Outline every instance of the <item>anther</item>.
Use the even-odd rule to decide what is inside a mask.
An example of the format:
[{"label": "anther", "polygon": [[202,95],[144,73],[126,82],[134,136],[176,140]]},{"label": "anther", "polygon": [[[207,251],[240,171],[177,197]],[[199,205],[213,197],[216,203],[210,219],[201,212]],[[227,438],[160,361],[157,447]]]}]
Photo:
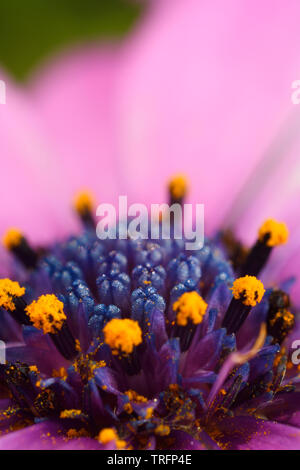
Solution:
[{"label": "anther", "polygon": [[238,331],[250,313],[252,307],[256,306],[261,301],[265,291],[263,284],[254,276],[249,276],[247,275],[234,281],[232,289],[233,297],[223,319],[222,327],[226,328],[228,334],[235,333]]},{"label": "anther", "polygon": [[201,323],[207,310],[207,303],[203,299],[195,290],[191,292],[186,292],[180,296],[178,300],[173,305],[173,309],[176,315],[175,325],[172,332],[172,337],[179,337],[181,349],[182,352],[186,351],[189,347],[193,338],[197,325]]},{"label": "anther", "polygon": [[18,229],[14,228],[10,228],[4,235],[2,240],[5,247],[15,255],[23,265],[27,268],[33,268],[36,266],[38,259],[38,255],[36,251],[30,246],[27,240],[24,236]]},{"label": "anther", "polygon": [[71,360],[77,355],[76,343],[66,321],[66,316],[63,310],[64,304],[58,300],[56,296],[52,294],[47,295],[42,295],[37,301],[33,301],[30,305],[27,306],[25,310],[33,326],[39,329],[43,330],[44,334],[48,334],[59,351],[66,359]]},{"label": "anther", "polygon": [[290,311],[290,300],[288,294],[280,290],[275,290],[270,294],[269,301],[269,307],[267,317],[267,331],[269,336],[270,334],[273,338],[273,343],[282,344],[282,343],[290,331],[293,329],[295,321],[294,315]]},{"label": "anther", "polygon": [[140,370],[141,366],[138,358],[137,349],[142,343],[142,331],[137,321],[129,319],[119,319],[115,318],[108,322],[103,329],[104,341],[110,348],[113,355],[118,357],[126,371],[130,375],[136,375]]},{"label": "anther", "polygon": [[288,230],[286,224],[282,222],[278,222],[273,219],[267,219],[259,229],[258,238],[255,244],[250,251],[243,267],[242,266],[241,275],[250,275],[257,276],[265,265],[274,247],[286,243],[288,238]]},{"label": "anther", "polygon": [[11,281],[11,280],[6,278],[4,279],[0,279],[0,307],[3,307],[6,311],[10,313],[13,318],[21,325],[30,325],[31,323],[28,317],[25,312],[26,305],[27,305],[24,299],[25,288],[20,286],[18,282]]},{"label": "anther", "polygon": [[105,445],[112,442],[114,443],[117,449],[123,449],[126,445],[126,441],[119,439],[118,435],[114,428],[104,428],[99,432],[98,436],[98,440],[101,444]]},{"label": "anther", "polygon": [[79,216],[84,226],[92,228],[95,228],[95,221],[93,215],[94,200],[94,196],[88,191],[81,191],[75,195],[74,200],[74,208],[76,212]]},{"label": "anther", "polygon": [[178,175],[174,177],[173,177],[171,181],[169,183],[170,205],[177,203],[182,204],[187,191],[187,183],[186,179],[184,175]]}]

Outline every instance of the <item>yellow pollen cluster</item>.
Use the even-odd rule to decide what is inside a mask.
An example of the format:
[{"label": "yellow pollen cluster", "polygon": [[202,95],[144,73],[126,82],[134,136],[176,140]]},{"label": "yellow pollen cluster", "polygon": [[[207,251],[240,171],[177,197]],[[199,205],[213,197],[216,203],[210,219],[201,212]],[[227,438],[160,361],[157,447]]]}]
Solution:
[{"label": "yellow pollen cluster", "polygon": [[82,413],[82,411],[77,409],[66,409],[60,413],[60,418],[64,418],[62,419],[69,418],[75,418],[81,415]]},{"label": "yellow pollen cluster", "polygon": [[101,430],[99,434],[98,439],[102,444],[106,444],[118,438],[118,436],[116,432],[113,428],[105,428]]},{"label": "yellow pollen cluster", "polygon": [[294,316],[291,312],[287,310],[282,310],[284,311],[278,311],[274,317],[270,322],[270,323],[272,326],[276,323],[278,319],[282,319],[285,327],[292,327],[294,323]]},{"label": "yellow pollen cluster", "polygon": [[67,376],[67,372],[65,368],[63,367],[61,367],[57,370],[54,369],[52,372],[52,377],[57,378],[61,378],[62,380],[66,380]]},{"label": "yellow pollen cluster", "polygon": [[87,212],[91,212],[93,208],[94,204],[94,198],[92,194],[88,191],[82,191],[75,195],[74,200],[74,207],[76,211],[80,214],[84,214]]},{"label": "yellow pollen cluster", "polygon": [[17,246],[22,242],[23,236],[21,232],[17,229],[15,228],[11,228],[6,231],[6,232],[3,237],[2,241],[4,246],[9,250],[10,250]]},{"label": "yellow pollen cluster", "polygon": [[146,411],[145,418],[146,419],[151,419],[153,415],[153,411],[154,411],[153,407],[148,407]]},{"label": "yellow pollen cluster", "polygon": [[11,281],[10,279],[6,278],[4,279],[0,279],[0,307],[4,307],[6,310],[10,311],[14,311],[16,307],[15,308],[14,302],[14,298],[23,296],[25,293],[25,288],[20,286],[18,282]]},{"label": "yellow pollen cluster", "polygon": [[67,438],[70,439],[74,439],[82,437],[88,437],[89,435],[89,434],[86,429],[82,428],[78,430],[72,428],[67,431]]},{"label": "yellow pollen cluster", "polygon": [[169,185],[169,189],[171,196],[175,199],[180,199],[184,197],[187,191],[187,183],[186,178],[182,175],[177,175],[170,181]]},{"label": "yellow pollen cluster", "polygon": [[197,324],[201,323],[206,312],[207,308],[207,303],[203,299],[195,290],[191,292],[187,292],[181,295],[177,301],[173,305],[173,310],[177,312],[176,320],[178,325],[182,326],[186,326],[189,320],[191,320],[193,324]]},{"label": "yellow pollen cluster", "polygon": [[157,426],[155,430],[155,434],[159,435],[160,436],[166,436],[170,434],[170,426],[161,424]]},{"label": "yellow pollen cluster", "polygon": [[233,295],[235,299],[240,299],[244,305],[251,306],[253,307],[261,301],[265,291],[263,283],[254,276],[247,276],[249,275],[239,278],[234,281],[232,289]]},{"label": "yellow pollen cluster", "polygon": [[34,326],[39,329],[43,330],[44,334],[51,333],[57,333],[62,327],[66,318],[63,309],[64,306],[62,302],[58,300],[56,296],[52,294],[48,294],[46,295],[42,295],[37,301],[33,301],[25,310],[31,321]]},{"label": "yellow pollen cluster", "polygon": [[116,444],[117,449],[124,449],[126,445],[126,441],[122,440],[119,439],[117,434],[116,431],[112,428],[103,428],[100,432],[98,436],[98,441],[103,444],[107,444],[112,441],[115,441],[115,446]]},{"label": "yellow pollen cluster", "polygon": [[145,403],[147,402],[147,398],[143,396],[138,394],[138,393],[133,390],[127,390],[126,392],[125,390],[125,395],[127,395],[130,401],[132,401],[138,403]]},{"label": "yellow pollen cluster", "polygon": [[273,219],[267,219],[259,229],[259,241],[263,241],[265,237],[268,233],[269,237],[266,243],[268,247],[273,247],[282,244],[286,243],[289,235],[288,229],[285,223],[277,221]]},{"label": "yellow pollen cluster", "polygon": [[116,355],[121,352],[126,355],[132,353],[134,347],[138,345],[142,342],[142,332],[138,322],[134,321],[130,319],[113,319],[107,323],[103,329],[105,343],[109,345],[111,349],[113,354]]}]

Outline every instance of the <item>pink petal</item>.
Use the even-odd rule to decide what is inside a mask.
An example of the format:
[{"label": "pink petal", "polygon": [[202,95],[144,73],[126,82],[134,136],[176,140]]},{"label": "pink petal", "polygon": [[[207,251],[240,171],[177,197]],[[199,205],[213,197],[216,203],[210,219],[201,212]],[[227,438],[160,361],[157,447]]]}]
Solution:
[{"label": "pink petal", "polygon": [[46,421],[39,423],[14,432],[9,432],[6,436],[5,434],[0,437],[0,450],[52,450],[56,449],[65,450],[94,450],[104,448],[96,440],[88,438],[83,438],[73,439],[68,441],[59,435],[59,428],[58,424],[50,421]]},{"label": "pink petal", "polygon": [[217,2],[201,2],[195,0],[155,2],[156,7],[131,39],[128,48],[124,50],[123,64],[119,74],[120,137],[118,137],[121,171],[128,180],[134,181],[131,191],[131,199],[156,202],[165,198],[165,183],[174,172],[185,172],[191,180],[191,199],[206,204],[206,230],[213,230],[221,220],[245,182],[248,175],[272,140],[291,107],[291,84],[297,77],[300,58],[297,48],[300,38],[300,31],[298,22],[300,3],[294,0],[288,3],[256,0]]},{"label": "pink petal", "polygon": [[44,130],[55,149],[54,163],[63,169],[64,180],[59,192],[60,199],[65,206],[69,205],[74,193],[82,188],[88,188],[95,193],[101,202],[113,202],[118,194],[118,174],[117,157],[115,151],[115,144],[117,137],[117,129],[112,120],[113,106],[113,94],[117,55],[116,50],[113,46],[101,48],[96,47],[84,48],[65,54],[37,74],[31,88],[31,97]]},{"label": "pink petal", "polygon": [[271,421],[267,421],[248,416],[239,416],[234,418],[227,418],[218,426],[220,431],[220,439],[222,443],[222,447],[228,450],[300,450],[300,429],[295,427],[282,424]]},{"label": "pink petal", "polygon": [[[59,205],[59,199],[53,200],[53,194],[57,194],[62,182],[62,174],[58,168],[54,168],[50,147],[40,131],[38,120],[32,109],[30,101],[22,91],[7,78],[5,78],[6,88],[6,104],[0,104],[0,131],[1,153],[1,183],[0,187],[1,209],[0,235],[11,226],[17,226],[34,242],[42,243],[51,240],[54,235],[65,233],[65,229],[72,220],[60,212]],[[5,257],[1,253],[1,258]]]}]

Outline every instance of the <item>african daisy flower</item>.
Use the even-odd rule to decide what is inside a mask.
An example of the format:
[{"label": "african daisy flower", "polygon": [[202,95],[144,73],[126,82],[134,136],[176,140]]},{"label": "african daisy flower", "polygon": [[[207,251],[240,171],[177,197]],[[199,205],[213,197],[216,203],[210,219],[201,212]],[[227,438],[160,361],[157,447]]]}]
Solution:
[{"label": "african daisy flower", "polygon": [[[167,1],[155,5],[138,29],[121,48],[93,49],[69,57],[45,72],[26,94],[7,82],[8,106],[1,108],[1,138],[5,160],[1,189],[4,203],[1,226],[4,230],[0,290],[1,319],[0,337],[6,344],[6,363],[0,365],[1,393],[1,449],[299,449],[299,371],[290,356],[292,340],[300,337],[298,305],[299,295],[296,260],[298,241],[294,212],[297,202],[297,181],[288,187],[289,175],[295,173],[297,140],[293,131],[285,135],[287,123],[279,130],[280,141],[270,139],[286,113],[283,88],[296,66],[294,45],[300,33],[295,18],[299,5],[293,1],[285,14],[279,1],[270,18],[267,0],[263,9],[260,2],[228,2],[226,15],[210,8],[210,3]],[[100,240],[96,237],[93,199],[87,191],[76,194],[73,204],[82,228],[79,232],[68,206],[78,186],[89,186],[101,200],[113,202],[122,191],[143,202],[157,202],[171,173],[181,170],[189,176],[192,200],[206,203],[207,237],[202,249],[187,251],[184,240],[131,240]],[[256,79],[255,99],[243,95],[241,105],[232,110],[233,89],[252,68],[241,60],[246,52],[257,51],[263,78]],[[227,115],[220,120],[219,99],[225,89],[215,90],[214,100],[205,99],[221,58],[228,49],[227,67],[223,78],[230,90],[225,93],[223,108]],[[176,177],[169,184],[169,202],[182,204],[189,198],[185,179]],[[239,46],[224,43],[224,33],[234,26],[236,17],[252,19],[238,28]],[[275,60],[269,53],[280,25],[286,32]],[[270,145],[270,149],[254,176],[250,176],[262,151]],[[247,238],[255,223],[256,237],[250,244]],[[213,37],[205,26],[211,21],[216,26]],[[241,64],[238,77],[230,76],[236,65]],[[270,73],[275,87],[266,93]],[[265,184],[262,190],[252,183],[257,179]],[[285,66],[276,67],[281,52]],[[296,127],[297,115],[286,121]],[[22,200],[15,198],[11,187],[16,188]],[[251,116],[251,131],[243,112]],[[286,152],[284,159],[275,156]]]}]

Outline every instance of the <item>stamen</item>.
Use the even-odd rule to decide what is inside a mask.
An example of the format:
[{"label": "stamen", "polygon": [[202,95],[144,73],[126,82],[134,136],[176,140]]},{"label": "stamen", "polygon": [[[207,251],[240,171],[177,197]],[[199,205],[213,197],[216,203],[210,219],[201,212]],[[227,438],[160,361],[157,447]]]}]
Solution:
[{"label": "stamen", "polygon": [[92,214],[94,205],[94,197],[91,192],[87,191],[81,191],[75,195],[74,200],[74,207],[76,211],[80,217],[84,225],[93,228],[95,227],[95,221]]},{"label": "stamen", "polygon": [[181,352],[186,351],[190,345],[196,329],[196,326],[201,323],[207,310],[207,304],[195,290],[191,292],[186,292],[180,296],[178,300],[173,305],[173,309],[176,313],[176,324],[171,336],[180,337]]},{"label": "stamen", "polygon": [[11,314],[16,321],[21,324],[29,325],[30,323],[29,319],[25,312],[26,303],[23,297],[25,293],[25,288],[20,286],[18,282],[14,282],[7,278],[3,279],[0,279],[0,307],[2,307]]},{"label": "stamen", "polygon": [[267,219],[259,229],[259,240],[266,243],[266,245],[272,247],[277,246],[281,244],[285,244],[287,241],[289,233],[286,224],[282,222],[278,222],[273,219]]},{"label": "stamen", "polygon": [[111,349],[113,355],[118,357],[127,373],[130,375],[135,375],[139,372],[141,367],[140,365],[139,356],[137,353],[136,347],[142,344],[142,331],[137,321],[125,318],[127,319],[113,319],[107,323],[103,329],[105,343],[108,344]]},{"label": "stamen", "polygon": [[220,391],[224,381],[231,371],[236,365],[241,365],[251,360],[259,351],[263,346],[265,342],[267,334],[267,329],[265,323],[262,323],[260,329],[259,334],[254,344],[250,350],[245,352],[241,352],[237,351],[231,353],[222,366],[217,378],[212,387],[208,397],[207,402],[209,407],[211,406],[218,391]]},{"label": "stamen", "polygon": [[118,438],[118,436],[116,432],[113,428],[105,428],[101,430],[98,436],[99,443],[106,444]]},{"label": "stamen", "polygon": [[177,312],[176,321],[178,325],[182,326],[186,326],[189,320],[194,324],[198,324],[201,323],[206,312],[207,304],[202,298],[195,290],[191,292],[185,292],[173,305],[173,310]]},{"label": "stamen", "polygon": [[53,295],[42,295],[37,301],[33,301],[30,305],[26,307],[26,311],[29,316],[32,323],[37,329],[42,329],[45,334],[50,333],[54,334],[61,329],[63,324],[66,319],[66,316],[63,311],[63,303],[58,300],[56,296],[52,294]]},{"label": "stamen", "polygon": [[171,206],[174,203],[178,203],[182,204],[182,203],[187,191],[187,181],[185,176],[183,175],[175,175],[169,183],[170,202]]},{"label": "stamen", "polygon": [[245,321],[250,312],[252,307],[256,306],[261,301],[265,291],[263,284],[254,276],[244,276],[234,281],[232,289],[233,293],[233,297],[225,315],[221,326],[227,328],[227,334],[236,333]]},{"label": "stamen", "polygon": [[267,219],[260,228],[258,234],[258,239],[257,241],[251,250],[242,269],[242,276],[247,274],[257,276],[265,265],[274,247],[286,243],[288,238],[288,230],[286,224],[282,222],[278,222],[273,219]]},{"label": "stamen", "polygon": [[49,334],[56,347],[66,359],[73,359],[77,354],[76,343],[70,331],[66,322],[67,318],[63,310],[64,304],[58,300],[56,296],[52,294],[47,295],[42,295],[37,301],[33,301],[25,310],[30,319],[32,324],[38,329],[42,329],[45,334]]},{"label": "stamen", "polygon": [[221,239],[226,248],[229,258],[232,263],[234,269],[237,270],[244,265],[248,255],[248,249],[237,239],[232,231],[228,229],[221,233]]},{"label": "stamen", "polygon": [[104,445],[114,441],[115,445],[116,445],[117,449],[123,449],[126,445],[126,441],[119,439],[118,435],[114,429],[112,428],[103,428],[100,432],[98,436],[98,441]]},{"label": "stamen", "polygon": [[107,323],[103,329],[105,343],[109,345],[114,355],[127,355],[132,353],[135,346],[138,346],[142,341],[142,332],[137,321],[134,321],[130,319],[113,319]]},{"label": "stamen", "polygon": [[35,268],[38,260],[38,255],[29,244],[27,240],[19,230],[15,228],[10,228],[4,235],[2,240],[5,247],[15,255],[23,265],[27,268]]},{"label": "stamen", "polygon": [[5,247],[9,250],[13,250],[12,249],[20,244],[23,237],[22,233],[17,229],[15,228],[11,228],[6,231],[6,232],[3,237],[3,243]]},{"label": "stamen", "polygon": [[295,321],[294,315],[289,311],[290,301],[289,296],[284,292],[280,290],[274,290],[271,294],[269,298],[269,308],[267,318],[267,328],[268,334],[273,337],[273,343],[283,344],[282,343],[290,331],[293,329]]}]

